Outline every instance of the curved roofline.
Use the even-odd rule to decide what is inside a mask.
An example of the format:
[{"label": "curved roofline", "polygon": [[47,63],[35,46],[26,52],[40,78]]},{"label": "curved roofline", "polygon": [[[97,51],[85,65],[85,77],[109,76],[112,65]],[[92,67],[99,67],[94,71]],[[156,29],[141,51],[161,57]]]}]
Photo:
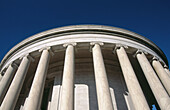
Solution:
[{"label": "curved roofline", "polygon": [[161,49],[155,44],[150,40],[145,37],[138,34],[134,32],[132,32],[128,30],[123,29],[115,27],[100,25],[73,25],[71,26],[67,26],[56,28],[41,32],[30,37],[22,41],[12,48],[5,56],[2,60],[1,63],[0,67],[2,67],[3,63],[15,52],[22,47],[32,42],[42,38],[47,37],[51,35],[66,33],[75,32],[87,32],[91,31],[96,32],[101,32],[109,34],[116,34],[128,36],[125,38],[129,39],[134,40],[150,48],[154,51],[165,61],[166,65],[168,65],[168,61],[165,55]]}]

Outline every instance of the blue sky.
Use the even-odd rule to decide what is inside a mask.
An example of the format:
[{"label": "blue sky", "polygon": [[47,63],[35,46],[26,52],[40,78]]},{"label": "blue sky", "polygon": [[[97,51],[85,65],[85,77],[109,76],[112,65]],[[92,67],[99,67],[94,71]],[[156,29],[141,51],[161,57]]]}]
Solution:
[{"label": "blue sky", "polygon": [[113,26],[122,28],[127,29],[142,35],[153,41],[157,45],[162,49],[168,58],[169,62],[170,50],[169,51],[170,46],[170,0],[0,0],[0,38],[1,36],[0,45],[0,61],[4,56],[12,47],[26,38],[37,33],[50,29],[58,27],[70,25],[85,24],[96,24]]}]

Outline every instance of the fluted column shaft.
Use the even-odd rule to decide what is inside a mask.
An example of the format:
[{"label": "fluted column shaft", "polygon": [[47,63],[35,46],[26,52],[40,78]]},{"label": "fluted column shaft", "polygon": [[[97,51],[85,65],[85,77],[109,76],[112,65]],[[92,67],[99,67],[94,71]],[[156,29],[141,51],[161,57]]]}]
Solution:
[{"label": "fluted column shaft", "polygon": [[101,51],[100,45],[96,43],[92,49],[93,59],[94,67],[95,79],[96,83],[97,95],[99,110],[113,110],[113,106],[111,96],[108,82],[105,68],[103,59]]},{"label": "fluted column shaft", "polygon": [[170,99],[162,84],[161,83],[153,69],[148,60],[144,54],[143,51],[142,53],[138,53],[137,56],[138,61],[141,67],[148,82],[155,97],[159,105],[162,110],[170,110]]},{"label": "fluted column shaft", "polygon": [[24,108],[24,110],[39,110],[41,105],[42,97],[44,89],[45,82],[48,68],[50,58],[50,54],[48,49],[44,49],[42,52],[42,54],[37,68],[34,78],[29,94],[27,102]]},{"label": "fluted column shaft", "polygon": [[156,60],[154,60],[153,59],[152,64],[156,72],[160,79],[167,91],[170,96],[170,78],[166,71],[164,69],[160,62]]},{"label": "fluted column shaft", "polygon": [[123,47],[118,47],[120,48],[116,50],[120,65],[121,65],[121,67],[125,81],[130,94],[132,99],[133,104],[136,110],[149,110],[149,108],[147,102],[140,86],[134,71],[131,64],[125,51]]},{"label": "fluted column shaft", "polygon": [[65,57],[64,70],[63,74],[62,87],[61,99],[60,106],[60,110],[74,110],[74,49],[73,45],[68,45],[66,49]]},{"label": "fluted column shaft", "polygon": [[5,73],[0,83],[0,103],[1,103],[5,95],[5,93],[6,93],[11,82],[14,75],[14,71],[15,72],[17,67],[14,65],[10,64]]},{"label": "fluted column shaft", "polygon": [[13,110],[15,106],[21,90],[23,84],[28,70],[30,64],[30,60],[27,55],[26,57],[25,55],[25,58],[24,56],[19,67],[15,75],[11,84],[5,97],[1,105],[1,109],[0,110]]}]

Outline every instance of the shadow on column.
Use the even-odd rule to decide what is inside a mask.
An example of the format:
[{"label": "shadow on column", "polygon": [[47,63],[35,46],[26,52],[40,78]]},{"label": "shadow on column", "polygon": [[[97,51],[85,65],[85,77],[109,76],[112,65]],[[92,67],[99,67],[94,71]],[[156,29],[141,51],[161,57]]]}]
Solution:
[{"label": "shadow on column", "polygon": [[154,105],[155,105],[157,109],[158,110],[160,110],[160,108],[156,100],[150,87],[145,76],[144,75],[144,74],[137,60],[138,59],[133,58],[130,54],[128,57],[130,58],[132,66],[133,66],[134,70],[140,85],[145,96],[148,104],[151,110],[153,104]]}]

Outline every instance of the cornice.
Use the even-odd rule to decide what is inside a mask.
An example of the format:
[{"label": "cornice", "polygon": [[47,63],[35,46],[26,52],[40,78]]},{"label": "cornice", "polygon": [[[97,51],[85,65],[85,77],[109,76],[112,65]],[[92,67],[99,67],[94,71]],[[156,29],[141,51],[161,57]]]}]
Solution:
[{"label": "cornice", "polygon": [[123,29],[109,26],[97,25],[74,25],[72,26],[68,26],[57,28],[56,28],[49,30],[41,32],[30,37],[26,39],[19,43],[10,50],[5,56],[1,62],[0,68],[1,66],[2,68],[3,63],[5,63],[5,62],[9,57],[20,49],[27,45],[29,45],[33,43],[33,42],[37,42],[41,40],[48,39],[54,36],[60,36],[74,34],[89,34],[87,33],[94,34],[92,33],[97,34],[95,33],[99,34],[110,35],[114,35],[128,39],[142,44],[149,48],[155,52],[162,58],[164,62],[168,65],[168,62],[166,57],[162,50],[156,45],[151,41],[143,36],[140,35],[130,31]]}]

